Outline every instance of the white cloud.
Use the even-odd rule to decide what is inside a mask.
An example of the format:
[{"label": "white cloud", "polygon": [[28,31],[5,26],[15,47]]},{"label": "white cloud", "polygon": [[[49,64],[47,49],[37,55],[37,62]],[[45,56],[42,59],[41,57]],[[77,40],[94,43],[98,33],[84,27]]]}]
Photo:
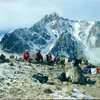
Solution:
[{"label": "white cloud", "polygon": [[[98,18],[100,17],[99,10],[100,6],[98,5],[100,4],[99,0],[0,0],[0,30],[12,28],[16,28],[28,26],[34,25],[33,24],[41,19],[45,14],[49,14],[55,12],[57,12],[59,15],[64,17],[67,18],[67,17],[71,19],[93,19]],[[96,14],[93,14],[94,13]]]},{"label": "white cloud", "polygon": [[[0,27],[0,29],[13,28],[11,27],[15,28],[19,27],[23,26],[22,27],[31,25],[42,18],[46,13],[51,13],[55,11],[59,12],[58,11],[59,7],[58,9],[55,5],[54,7],[53,4],[49,4],[48,2],[44,2],[39,0],[3,0],[1,1],[0,2],[0,24],[1,22]],[[43,0],[45,1],[47,0]]]}]

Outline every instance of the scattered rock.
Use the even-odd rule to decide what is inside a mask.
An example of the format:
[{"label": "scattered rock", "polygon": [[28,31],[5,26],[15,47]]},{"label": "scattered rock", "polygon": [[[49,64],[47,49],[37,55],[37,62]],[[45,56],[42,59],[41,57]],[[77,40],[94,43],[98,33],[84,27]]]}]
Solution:
[{"label": "scattered rock", "polygon": [[64,81],[69,81],[69,78],[66,78],[66,74],[65,73],[61,73],[59,77],[58,75],[58,79],[63,82]]},{"label": "scattered rock", "polygon": [[[79,89],[81,86],[82,90],[84,86],[85,87],[84,92],[87,93],[85,90],[87,90],[87,88],[91,91],[92,89],[96,89],[98,88],[98,92],[99,90],[99,84],[100,82],[98,81],[98,87],[90,88],[94,86],[94,85],[87,87],[83,85],[78,84],[74,84],[71,82],[66,82],[66,81],[62,83],[61,81],[56,78],[60,75],[63,76],[64,80],[66,77],[64,71],[64,70],[60,69],[62,68],[58,66],[54,66],[54,69],[49,70],[49,68],[46,74],[46,68],[48,68],[48,66],[41,65],[41,67],[37,66],[35,65],[37,64],[31,64],[31,66],[27,65],[25,65],[25,62],[21,62],[15,61],[13,67],[11,67],[6,63],[0,64],[0,77],[4,79],[2,80],[1,78],[0,83],[0,99],[33,99],[51,99],[49,98],[56,99],[68,99],[76,98],[74,99],[84,98],[88,98],[87,95],[82,92],[81,93],[79,92],[80,95],[72,95],[72,93],[79,93],[74,91],[73,92],[74,88]],[[37,69],[42,70],[40,71],[42,75],[37,75]],[[35,82],[31,79],[36,79],[36,82]],[[46,76],[48,78],[44,79],[46,78],[42,78]],[[97,79],[100,78],[99,74]],[[90,94],[92,92],[88,92],[89,95]],[[35,74],[35,77],[32,77],[32,75],[34,76]],[[45,84],[40,84],[42,83],[47,83]],[[79,96],[82,94],[84,96]],[[96,76],[92,77],[95,78],[96,78]],[[97,83],[95,84],[96,86],[97,84]],[[96,96],[99,97],[99,95]],[[2,89],[2,93],[1,91]],[[38,76],[40,77],[37,77]],[[97,95],[97,92],[96,93]]]},{"label": "scattered rock", "polygon": [[85,84],[86,80],[86,79],[82,72],[76,68],[72,68],[66,73],[66,77],[69,77],[71,79],[72,83],[79,84]]},{"label": "scattered rock", "polygon": [[8,58],[13,59],[16,57],[14,55],[9,55],[11,56]]},{"label": "scattered rock", "polygon": [[50,88],[46,88],[42,91],[44,91],[44,93],[48,93],[49,94],[53,93],[53,92]]},{"label": "scattered rock", "polygon": [[9,64],[10,66],[14,66],[14,62],[10,61]]}]

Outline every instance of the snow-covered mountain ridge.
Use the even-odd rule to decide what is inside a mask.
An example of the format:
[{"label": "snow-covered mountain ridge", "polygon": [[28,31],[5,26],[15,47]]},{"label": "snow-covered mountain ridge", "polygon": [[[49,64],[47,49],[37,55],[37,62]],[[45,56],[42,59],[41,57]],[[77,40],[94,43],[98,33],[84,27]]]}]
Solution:
[{"label": "snow-covered mountain ridge", "polygon": [[84,51],[88,49],[89,48],[99,48],[100,46],[100,21],[91,22],[83,21],[77,21],[66,19],[61,17],[56,13],[52,13],[54,14],[46,15],[38,22],[31,27],[29,28],[23,28],[17,29],[7,34],[3,37],[1,41],[2,49],[7,52],[11,52],[15,53],[22,54],[26,49],[30,51],[35,52],[38,50],[36,49],[41,49],[41,50],[43,54],[47,54],[49,52],[55,53],[59,53],[63,54],[67,56],[75,57],[78,56],[82,56],[84,55]]}]

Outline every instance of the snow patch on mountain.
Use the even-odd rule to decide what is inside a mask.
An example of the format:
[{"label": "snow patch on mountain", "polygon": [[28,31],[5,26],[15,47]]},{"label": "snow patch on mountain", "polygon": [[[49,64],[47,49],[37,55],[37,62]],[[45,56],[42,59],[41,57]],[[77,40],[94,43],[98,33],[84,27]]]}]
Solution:
[{"label": "snow patch on mountain", "polygon": [[1,34],[0,37],[0,42],[4,36],[4,34]]},{"label": "snow patch on mountain", "polygon": [[90,39],[92,45],[94,45],[96,40],[96,37],[92,36]]},{"label": "snow patch on mountain", "polygon": [[90,25],[89,25],[85,31],[86,37],[89,35],[89,32],[91,28],[94,24],[94,22],[89,22]]},{"label": "snow patch on mountain", "polygon": [[80,26],[78,22],[77,21],[74,25],[74,30],[73,34],[76,39],[80,41],[82,40],[80,38],[79,35],[80,29],[79,31]]},{"label": "snow patch on mountain", "polygon": [[[48,44],[49,45],[46,45],[44,49],[42,51],[43,54],[48,54],[50,52],[48,51],[52,51],[51,50],[54,46],[56,42],[59,37],[59,34],[58,33],[53,31],[52,29],[51,31],[50,24],[49,22],[48,24],[46,24],[45,28],[46,28],[51,38],[51,40],[46,40]],[[56,34],[57,36],[58,37],[55,36]],[[54,22],[53,21],[53,23],[54,23]]]}]

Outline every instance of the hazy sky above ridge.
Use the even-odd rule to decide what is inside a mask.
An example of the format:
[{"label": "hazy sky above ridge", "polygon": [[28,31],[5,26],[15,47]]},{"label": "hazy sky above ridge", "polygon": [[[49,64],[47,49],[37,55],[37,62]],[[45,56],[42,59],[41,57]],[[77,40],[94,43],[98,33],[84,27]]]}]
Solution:
[{"label": "hazy sky above ridge", "polygon": [[35,22],[39,21],[41,18],[47,14],[52,14],[50,13],[56,12],[61,16],[65,18],[71,19],[74,20],[81,20],[94,21],[98,19],[100,19],[100,0],[0,0],[0,30],[6,30],[13,29],[21,27],[28,27],[32,26]]}]

